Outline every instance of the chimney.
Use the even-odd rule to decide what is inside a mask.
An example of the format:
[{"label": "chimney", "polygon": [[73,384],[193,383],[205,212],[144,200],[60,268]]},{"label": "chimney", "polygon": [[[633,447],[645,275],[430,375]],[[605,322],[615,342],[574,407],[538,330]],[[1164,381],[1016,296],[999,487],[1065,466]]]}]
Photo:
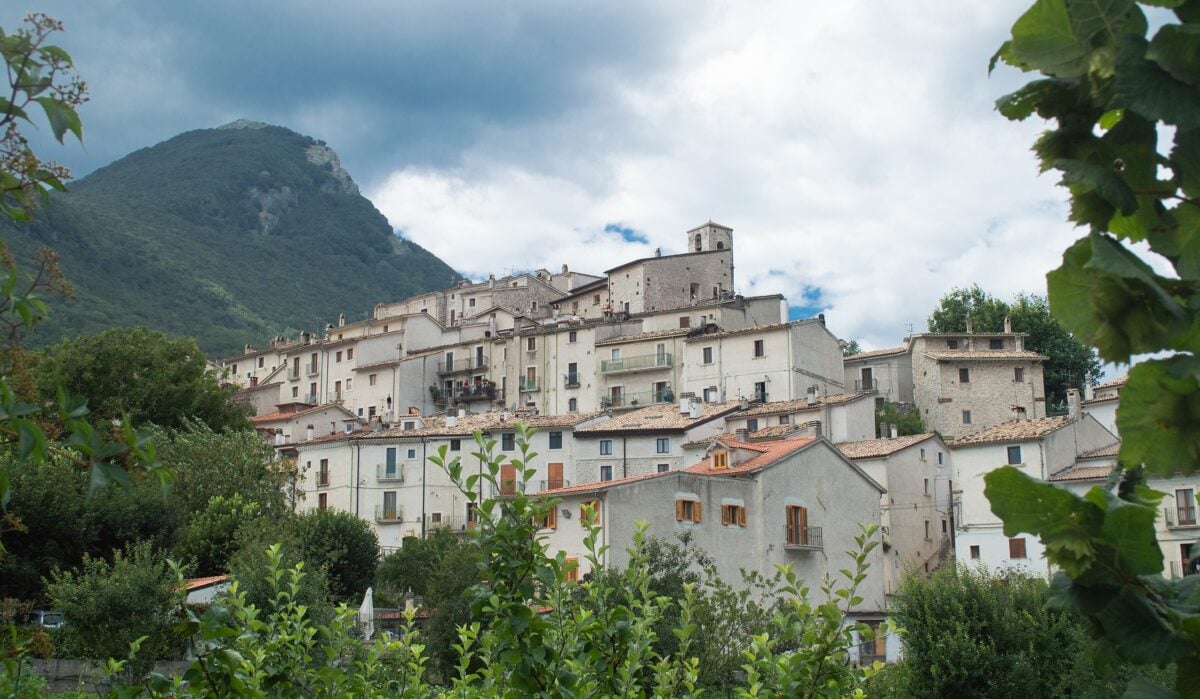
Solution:
[{"label": "chimney", "polygon": [[898,436],[898,429],[897,425],[893,424],[889,425],[889,429],[890,439],[896,439]]},{"label": "chimney", "polygon": [[569,269],[568,270],[568,265],[564,263],[562,266],[561,273],[565,275],[566,274],[568,273]]},{"label": "chimney", "polygon": [[818,437],[822,437],[823,430],[821,421],[811,421],[806,423],[806,427],[812,427],[814,430],[814,436]]},{"label": "chimney", "polygon": [[308,425],[306,431],[306,441],[310,441],[314,439],[315,430],[313,425]]},{"label": "chimney", "polygon": [[686,415],[690,413],[691,401],[688,397],[681,397],[679,404],[679,410],[681,415]]},{"label": "chimney", "polygon": [[973,322],[972,318],[969,313],[966,318],[966,334],[973,334]]},{"label": "chimney", "polygon": [[655,249],[655,257],[661,257],[661,248],[659,247]]},{"label": "chimney", "polygon": [[445,419],[445,426],[449,428],[458,427],[458,415],[448,415]]},{"label": "chimney", "polygon": [[818,315],[818,319],[820,323],[823,327],[826,325],[826,319],[824,313],[819,313]]},{"label": "chimney", "polygon": [[466,412],[465,408],[459,408],[457,412],[457,417],[460,418],[465,418]]},{"label": "chimney", "polygon": [[1079,389],[1072,388],[1067,390],[1068,415],[1069,419],[1074,420],[1080,418],[1080,407],[1081,403]]},{"label": "chimney", "polygon": [[274,442],[276,446],[284,444],[284,439],[282,429],[276,428],[274,435]]},{"label": "chimney", "polygon": [[700,404],[693,400],[690,404],[689,418],[694,419],[699,419],[702,415],[702,409]]},{"label": "chimney", "polygon": [[419,415],[420,411],[418,407],[414,406],[410,406],[408,409],[408,415]]},{"label": "chimney", "polygon": [[343,327],[345,324],[345,315],[344,313],[340,313],[338,319],[338,327]]},{"label": "chimney", "polygon": [[877,432],[880,438],[887,438],[888,433],[888,429],[887,423],[883,422],[879,422]]},{"label": "chimney", "polygon": [[489,289],[491,289],[495,287],[495,275],[493,274],[489,274],[488,285]]},{"label": "chimney", "polygon": [[1004,318],[1004,322],[1003,326],[1004,328],[1004,332],[1010,334],[1012,333],[1012,325],[1010,316],[1006,315]]}]

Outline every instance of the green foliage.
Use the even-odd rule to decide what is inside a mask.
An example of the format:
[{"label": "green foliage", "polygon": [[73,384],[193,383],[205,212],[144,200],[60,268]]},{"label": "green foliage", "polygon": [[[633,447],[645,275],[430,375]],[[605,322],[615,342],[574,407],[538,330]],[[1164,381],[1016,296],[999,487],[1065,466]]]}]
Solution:
[{"label": "green foliage", "polygon": [[[1200,364],[1195,355],[1200,346],[1200,247],[1200,92],[1200,6],[1194,0],[1144,3],[1170,8],[1151,33],[1141,4],[1128,0],[1084,3],[1065,0],[1039,0],[1013,26],[1012,35],[993,59],[1045,76],[997,102],[998,110],[1012,120],[1036,114],[1051,123],[1033,147],[1043,170],[1058,170],[1070,196],[1070,220],[1091,230],[1065,252],[1062,266],[1047,275],[1050,307],[1056,319],[1079,339],[1096,347],[1104,361],[1128,363],[1134,354],[1173,351],[1174,356],[1144,361],[1130,371],[1117,421],[1123,441],[1119,460],[1128,470],[1080,498],[1006,468],[986,476],[987,494],[1008,535],[1026,531],[1040,536],[1050,561],[1061,570],[1052,583],[1054,605],[1084,614],[1106,652],[1137,664],[1177,663],[1174,693],[1140,679],[1129,687],[1132,694],[1160,696],[1194,695],[1200,683],[1200,603],[1195,576],[1169,582],[1161,577],[1162,555],[1154,536],[1159,494],[1145,488],[1143,472],[1192,474],[1200,463]],[[1136,242],[1162,257],[1171,267],[1161,275],[1128,247]]]},{"label": "green foliage", "polygon": [[1027,334],[1024,344],[1025,349],[1038,352],[1049,357],[1043,364],[1045,390],[1050,401],[1065,408],[1066,392],[1069,388],[1081,389],[1099,379],[1102,367],[1094,351],[1067,332],[1053,317],[1046,299],[1036,295],[1018,294],[1011,304],[995,298],[975,285],[968,289],[955,289],[942,298],[928,321],[929,331],[941,333],[964,333],[966,325],[966,316],[970,314],[975,332],[1003,332],[1005,316],[1009,317],[1013,331]]},{"label": "green foliage", "polygon": [[905,629],[903,669],[890,669],[892,688],[876,687],[879,696],[974,697],[1109,697],[1118,695],[1123,677],[1098,677],[1082,617],[1046,606],[1051,591],[1043,579],[1013,571],[997,574],[976,568],[940,569],[930,579],[910,575],[894,599],[893,618]]},{"label": "green foliage", "polygon": [[53,238],[65,272],[78,286],[72,301],[55,306],[55,316],[29,340],[37,344],[137,323],[178,336],[197,336],[204,351],[221,357],[240,352],[246,343],[323,326],[344,311],[352,320],[365,317],[376,304],[451,285],[460,277],[422,247],[396,236],[384,216],[327,162],[315,157],[320,146],[312,139],[280,127],[199,129],[135,152],[75,182],[70,192],[52,195],[36,221],[0,228],[21,261],[31,256],[39,241]]},{"label": "green foliage", "polygon": [[99,661],[112,657],[124,657],[131,642],[143,637],[137,670],[144,671],[153,660],[171,658],[180,650],[180,643],[171,630],[177,621],[181,600],[177,576],[162,554],[156,553],[149,544],[143,543],[115,552],[111,563],[102,558],[85,557],[79,570],[54,573],[47,591],[53,605],[63,612],[66,623],[56,636],[62,656]]},{"label": "green foliage", "polygon": [[397,599],[410,590],[417,596],[424,597],[432,592],[431,579],[439,565],[453,550],[471,545],[470,541],[448,530],[438,529],[425,538],[413,537],[405,539],[401,548],[389,554],[380,562],[375,579],[377,591],[386,591],[388,595]]},{"label": "green foliage", "polygon": [[187,562],[196,576],[220,575],[228,572],[230,559],[235,551],[238,531],[243,527],[258,525],[262,516],[258,503],[244,501],[239,493],[227,498],[218,495],[212,498],[205,509],[195,514],[188,522],[175,554],[179,559]]},{"label": "green foliage", "polygon": [[862,352],[859,342],[855,339],[849,341],[844,343],[842,347],[843,356],[847,357],[856,355]]},{"label": "green foliage", "polygon": [[309,511],[290,520],[287,525],[296,533],[304,561],[315,569],[324,569],[328,577],[330,598],[334,602],[358,603],[374,580],[379,555],[378,540],[373,528],[367,521],[349,512],[317,509]]},{"label": "green foliage", "polygon": [[[877,434],[879,425],[895,425],[899,436],[915,435],[924,433],[924,427],[919,410],[914,408],[908,409],[903,409],[893,401],[886,401],[876,411]],[[881,434],[876,435],[881,438],[885,438],[889,435]]]},{"label": "green foliage", "polygon": [[86,401],[94,420],[107,421],[126,416],[136,424],[152,423],[167,428],[181,427],[187,419],[199,420],[215,430],[247,427],[248,406],[232,401],[233,389],[220,386],[207,365],[205,357],[192,338],[171,339],[162,333],[144,328],[118,328],[90,336],[80,336],[46,349],[37,369],[40,395],[51,398],[59,386]]},{"label": "green foliage", "polygon": [[[303,564],[305,572],[297,587],[291,594],[296,602],[305,606],[311,619],[318,624],[329,623],[335,613],[329,601],[329,583],[327,571],[304,564],[302,548],[295,531],[282,522],[264,522],[262,526],[242,528],[238,531],[236,551],[230,559],[229,570],[231,577],[239,582],[239,590],[246,602],[260,609],[271,609],[276,592],[272,582],[276,573],[273,556],[280,556],[280,565],[290,569]],[[274,555],[267,555],[268,548],[273,550]]]}]

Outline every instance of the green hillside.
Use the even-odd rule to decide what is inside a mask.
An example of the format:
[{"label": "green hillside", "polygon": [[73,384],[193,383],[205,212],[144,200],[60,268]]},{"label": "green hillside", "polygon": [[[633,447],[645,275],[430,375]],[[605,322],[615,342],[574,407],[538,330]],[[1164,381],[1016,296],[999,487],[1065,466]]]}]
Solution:
[{"label": "green hillside", "polygon": [[459,276],[439,259],[417,245],[395,236],[384,216],[362,195],[325,144],[280,127],[237,121],[223,128],[192,131],[132,154],[72,184],[68,193],[54,195],[32,223],[0,226],[0,233],[20,259],[26,260],[38,245],[48,245],[60,253],[65,274],[76,290],[74,298],[51,300],[52,318],[29,339],[31,344],[53,343],[65,335],[95,332],[115,326],[143,325],[180,335],[193,335],[211,356],[231,354],[248,342],[261,343],[274,335],[321,328],[344,311],[349,321],[365,318],[375,304],[454,284]]}]

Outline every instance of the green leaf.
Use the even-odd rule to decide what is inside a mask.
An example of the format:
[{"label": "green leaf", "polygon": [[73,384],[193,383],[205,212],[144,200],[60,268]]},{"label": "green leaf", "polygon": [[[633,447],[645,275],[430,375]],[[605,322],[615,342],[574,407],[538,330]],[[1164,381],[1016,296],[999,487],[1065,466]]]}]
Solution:
[{"label": "green leaf", "polygon": [[78,140],[82,141],[82,122],[75,109],[69,105],[54,97],[39,97],[35,99],[42,107],[56,139],[62,144],[65,132],[69,131],[75,135]]},{"label": "green leaf", "polygon": [[1070,187],[1074,194],[1081,185],[1083,191],[1094,190],[1110,204],[1124,215],[1131,215],[1137,208],[1137,200],[1132,190],[1120,175],[1110,167],[1104,167],[1079,160],[1061,159],[1053,162],[1053,167],[1063,172],[1061,183]]},{"label": "green leaf", "polygon": [[1193,86],[1200,84],[1200,26],[1168,24],[1162,27],[1151,41],[1146,53],[1146,58],[1156,63],[1173,78],[1178,81]]},{"label": "green leaf", "polygon": [[1012,38],[1006,58],[1011,58],[1012,64],[1029,69],[1036,69],[1055,77],[1076,77],[1086,73],[1090,48],[1077,38],[1064,0],[1038,0],[1029,10],[1019,18],[1012,28]]},{"label": "green leaf", "polygon": [[1193,473],[1200,461],[1200,358],[1187,355],[1179,355],[1166,359],[1143,361],[1129,371],[1129,379],[1121,394],[1121,405],[1117,415],[1117,425],[1122,437],[1121,460],[1126,463],[1143,463],[1149,471],[1167,475],[1177,472]]},{"label": "green leaf", "polygon": [[1097,122],[1101,128],[1107,130],[1111,129],[1121,121],[1124,115],[1124,109],[1123,108],[1112,109],[1104,113]]},{"label": "green leaf", "polygon": [[1180,699],[1180,695],[1174,691],[1160,686],[1143,677],[1139,676],[1133,679],[1127,687],[1123,695],[1124,699]]},{"label": "green leaf", "polygon": [[1187,653],[1187,646],[1173,631],[1151,605],[1146,597],[1129,588],[1122,588],[1096,616],[1106,632],[1107,637],[1121,656],[1134,663],[1141,664],[1162,664],[1181,657]]},{"label": "green leaf", "polygon": [[1050,102],[1077,101],[1078,87],[1070,81],[1054,79],[1044,79],[1030,82],[1014,92],[999,98],[996,102],[996,109],[1009,120],[1024,120],[1036,111],[1040,112],[1039,105]]},{"label": "green leaf", "polygon": [[1145,58],[1149,45],[1143,38],[1127,36],[1122,40],[1117,57],[1117,72],[1113,87],[1115,103],[1121,104],[1151,120],[1157,120],[1183,128],[1192,128],[1200,126],[1200,91],[1195,86],[1179,81],[1156,63]]}]

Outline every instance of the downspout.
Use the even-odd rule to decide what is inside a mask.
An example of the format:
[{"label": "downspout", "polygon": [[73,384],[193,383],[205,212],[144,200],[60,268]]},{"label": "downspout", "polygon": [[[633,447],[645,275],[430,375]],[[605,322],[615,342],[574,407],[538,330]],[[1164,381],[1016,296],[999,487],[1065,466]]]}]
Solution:
[{"label": "downspout", "polygon": [[622,478],[628,478],[627,465],[627,436],[623,435],[622,438]]},{"label": "downspout", "polygon": [[421,531],[422,539],[426,538],[426,523],[427,519],[426,508],[426,474],[427,464],[426,455],[427,437],[421,436],[422,452],[422,463],[421,510]]},{"label": "downspout", "polygon": [[355,516],[359,517],[359,510],[361,495],[360,491],[361,471],[361,442],[355,442],[356,453],[354,461],[354,467],[355,509]]}]

